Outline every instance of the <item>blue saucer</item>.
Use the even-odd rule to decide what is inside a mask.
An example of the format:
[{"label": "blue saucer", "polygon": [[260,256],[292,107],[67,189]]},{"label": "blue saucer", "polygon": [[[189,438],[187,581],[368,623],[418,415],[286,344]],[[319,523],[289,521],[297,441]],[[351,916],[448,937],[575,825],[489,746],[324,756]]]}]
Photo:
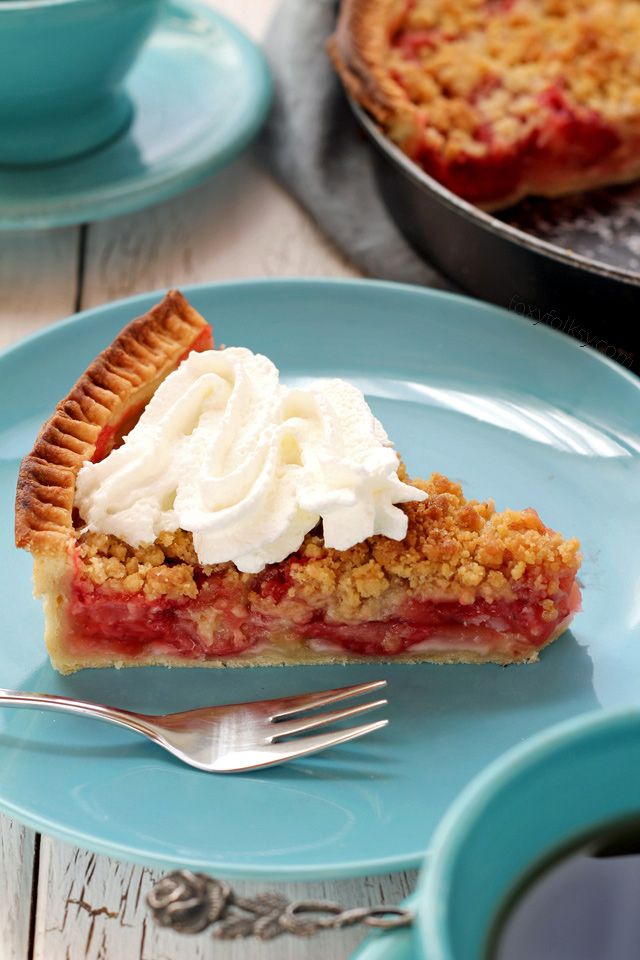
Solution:
[{"label": "blue saucer", "polygon": [[270,99],[270,77],[262,54],[239,30],[216,12],[191,0],[170,0],[161,20],[124,85],[134,107],[134,120],[124,135],[102,149],[78,159],[48,166],[24,168],[0,167],[0,231],[36,229],[80,223],[121,214],[162,201],[198,183],[228,163],[250,142],[264,120]]}]

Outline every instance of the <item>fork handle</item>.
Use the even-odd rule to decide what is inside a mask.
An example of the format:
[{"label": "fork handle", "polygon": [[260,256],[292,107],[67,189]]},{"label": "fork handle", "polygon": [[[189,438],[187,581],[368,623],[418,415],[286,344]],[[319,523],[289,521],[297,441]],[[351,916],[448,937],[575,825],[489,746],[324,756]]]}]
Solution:
[{"label": "fork handle", "polygon": [[7,706],[59,711],[93,718],[115,724],[137,732],[159,742],[159,738],[145,716],[117,708],[67,697],[48,694],[0,688],[0,707]]}]

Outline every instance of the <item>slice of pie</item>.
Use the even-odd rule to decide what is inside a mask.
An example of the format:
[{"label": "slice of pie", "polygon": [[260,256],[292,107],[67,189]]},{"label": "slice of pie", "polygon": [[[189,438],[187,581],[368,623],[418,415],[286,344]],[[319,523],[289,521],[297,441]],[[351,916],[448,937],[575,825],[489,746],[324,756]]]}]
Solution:
[{"label": "slice of pie", "polygon": [[579,544],[545,527],[534,510],[496,512],[492,502],[466,501],[459,485],[436,473],[428,480],[410,480],[360,393],[341,381],[323,381],[305,391],[283,388],[270,361],[241,348],[214,351],[210,327],[178,292],[170,292],[162,303],[134,322],[94,361],[43,428],[20,470],[16,511],[16,542],[33,553],[35,591],[44,598],[47,644],[53,665],[64,674],[86,667],[160,664],[170,666],[227,666],[364,661],[528,662],[566,629],[581,600],[575,580],[580,561]]},{"label": "slice of pie", "polygon": [[377,119],[392,141],[431,176],[466,200],[491,210],[505,207],[530,194],[550,197],[636,179],[640,172],[640,5],[634,0],[343,0],[337,29],[328,49],[348,91]]}]

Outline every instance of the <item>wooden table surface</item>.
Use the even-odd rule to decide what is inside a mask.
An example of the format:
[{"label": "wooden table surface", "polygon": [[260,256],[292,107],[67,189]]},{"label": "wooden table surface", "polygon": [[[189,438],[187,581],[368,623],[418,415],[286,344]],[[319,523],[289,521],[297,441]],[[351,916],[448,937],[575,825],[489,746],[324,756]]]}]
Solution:
[{"label": "wooden table surface", "polygon": [[[260,167],[249,153],[200,187],[156,207],[106,221],[43,232],[0,234],[0,348],[75,312],[137,293],[195,282],[271,276],[354,276],[358,274],[326,240],[306,215]],[[263,945],[254,941],[216,942],[207,932],[190,938],[157,928],[151,920],[144,896],[161,873],[83,851],[34,832],[0,816],[0,960],[134,960],[205,960],[214,956],[223,960],[280,960],[329,957],[340,960],[349,956],[363,936],[361,927],[325,933],[308,940],[284,937]],[[247,894],[271,888],[293,898],[330,898],[348,906],[398,902],[414,887],[416,876],[412,873],[330,882],[276,884],[233,882],[234,888]],[[275,0],[208,0],[260,41]]]}]

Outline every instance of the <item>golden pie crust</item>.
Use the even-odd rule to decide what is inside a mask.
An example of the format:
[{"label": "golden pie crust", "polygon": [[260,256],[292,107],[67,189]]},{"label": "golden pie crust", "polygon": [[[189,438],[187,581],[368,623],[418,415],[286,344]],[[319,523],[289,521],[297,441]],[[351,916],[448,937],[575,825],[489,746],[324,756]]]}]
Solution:
[{"label": "golden pie crust", "polygon": [[32,451],[22,462],[18,480],[16,506],[16,545],[38,555],[66,553],[70,537],[74,539],[73,510],[76,477],[84,461],[93,459],[100,434],[106,428],[120,424],[126,411],[132,408],[142,409],[162,381],[200,341],[203,349],[212,345],[210,326],[190,305],[179,291],[173,290],[149,312],[131,322],[88,368],[40,431]]},{"label": "golden pie crust", "polygon": [[335,33],[327,46],[348,93],[373,115],[392,141],[429,173],[460,196],[490,211],[508,206],[527,195],[553,196],[636,179],[640,174],[640,9],[637,0],[343,0]]},{"label": "golden pie crust", "polygon": [[191,349],[206,348],[212,345],[210,326],[190,305],[179,291],[173,290],[149,312],[132,321],[110,345],[96,358],[42,428],[31,452],[21,463],[17,486],[15,528],[16,545],[31,552],[34,559],[34,594],[43,598],[45,613],[45,638],[53,665],[64,674],[92,663],[78,663],[66,653],[64,611],[73,569],[71,555],[76,543],[74,520],[75,481],[82,464],[94,457],[98,440],[105,429],[113,431],[113,442],[118,440],[117,432],[126,411],[132,409],[141,411],[164,378],[173,371]]},{"label": "golden pie crust", "polygon": [[[201,567],[188,532],[162,533],[154,543],[134,548],[115,537],[85,531],[74,507],[75,479],[83,462],[104,456],[131,426],[161,382],[191,350],[213,347],[210,327],[179,293],[172,290],[158,306],[136,320],[96,359],[42,429],[31,452],[21,464],[16,503],[16,544],[33,553],[35,593],[44,598],[47,646],[54,666],[64,673],[90,666],[164,665],[169,666],[235,666],[285,663],[392,662],[509,662],[537,659],[537,652],[566,630],[576,605],[566,602],[580,562],[579,543],[547,529],[533,510],[496,512],[493,502],[467,501],[459,485],[436,473],[428,480],[410,480],[401,464],[400,477],[428,494],[427,499],[401,505],[408,518],[408,532],[401,542],[377,535],[343,552],[326,547],[319,529],[308,534],[296,555],[257,574],[242,573],[231,563]],[[405,648],[391,617],[409,601],[427,599],[444,605],[509,604],[519,600],[524,582],[535,601],[540,623],[549,625],[540,644],[533,646],[517,642],[509,648],[459,642],[460,624],[439,627],[439,643]],[[112,644],[84,645],[77,626],[72,629],[69,611],[79,584],[84,602],[126,604],[131,597],[150,605],[178,605],[182,616],[193,616],[203,654],[193,659],[153,644],[140,652],[118,647],[120,626]],[[289,636],[287,624],[300,624],[309,614],[322,615],[322,623],[359,631],[362,625],[392,623],[374,656],[353,646],[336,649],[335,643],[310,642]],[[232,645],[221,645],[215,601],[207,606],[211,582],[218,593],[252,614],[246,625],[272,624],[270,643],[246,642],[240,631]],[[514,638],[505,628],[505,642]]]}]

